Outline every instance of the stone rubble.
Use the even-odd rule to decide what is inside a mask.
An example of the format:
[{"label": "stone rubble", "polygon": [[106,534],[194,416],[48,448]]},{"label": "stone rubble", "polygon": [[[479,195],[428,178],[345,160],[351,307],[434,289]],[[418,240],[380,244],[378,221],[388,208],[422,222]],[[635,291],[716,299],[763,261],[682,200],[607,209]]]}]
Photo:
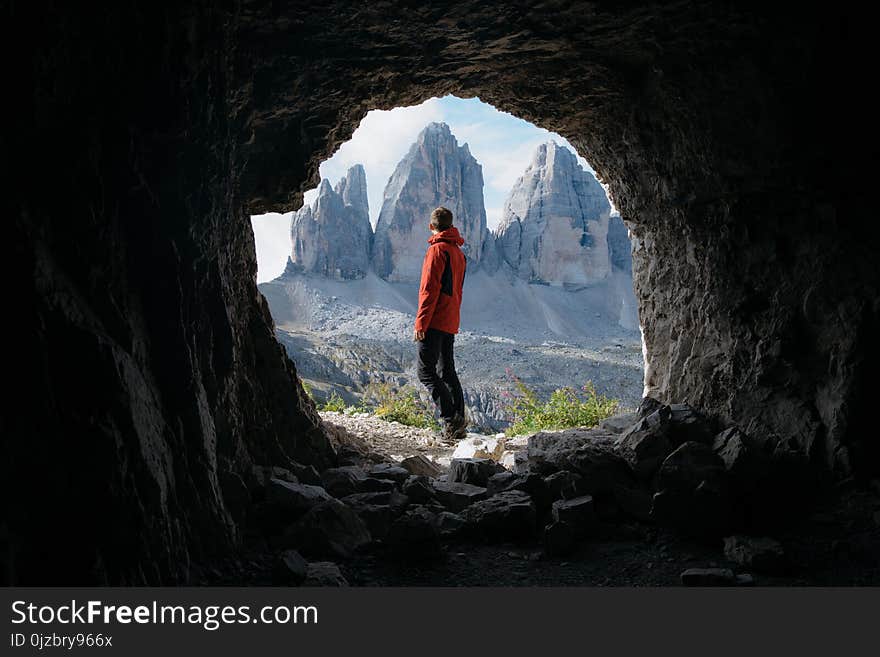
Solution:
[{"label": "stone rubble", "polygon": [[[470,435],[459,443],[425,453],[423,443],[407,432],[394,438],[398,460],[379,453],[397,427],[378,419],[346,418],[349,424],[333,428],[336,446],[350,464],[326,468],[317,476],[322,485],[300,483],[295,471],[314,481],[316,474],[290,463],[288,468],[257,466],[246,486],[254,502],[254,528],[265,535],[270,544],[281,548],[276,574],[281,582],[300,583],[319,579],[307,574],[302,556],[347,559],[364,550],[385,549],[402,559],[436,559],[442,557],[446,540],[540,541],[548,559],[573,554],[581,542],[600,540],[607,536],[643,536],[631,523],[650,524],[724,541],[724,557],[741,568],[775,575],[787,566],[785,552],[777,540],[728,531],[745,517],[732,511],[735,491],[747,489],[767,475],[767,462],[746,435],[733,426],[717,433],[705,418],[685,404],[665,405],[645,399],[638,413],[612,418],[597,428],[544,431],[525,437]],[[753,585],[753,575],[714,567],[684,570],[680,580],[687,586]],[[521,467],[514,472],[480,452],[498,454],[514,452]],[[324,414],[328,426],[342,414]],[[362,429],[380,426],[376,434]]]}]

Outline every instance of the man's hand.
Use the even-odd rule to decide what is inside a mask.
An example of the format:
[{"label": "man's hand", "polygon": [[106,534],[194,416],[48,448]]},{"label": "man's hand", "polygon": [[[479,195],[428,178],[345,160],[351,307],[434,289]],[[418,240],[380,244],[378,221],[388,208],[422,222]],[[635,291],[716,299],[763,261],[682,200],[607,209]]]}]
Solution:
[{"label": "man's hand", "polygon": [[421,341],[425,338],[425,333],[424,331],[414,330],[414,341],[420,342]]}]

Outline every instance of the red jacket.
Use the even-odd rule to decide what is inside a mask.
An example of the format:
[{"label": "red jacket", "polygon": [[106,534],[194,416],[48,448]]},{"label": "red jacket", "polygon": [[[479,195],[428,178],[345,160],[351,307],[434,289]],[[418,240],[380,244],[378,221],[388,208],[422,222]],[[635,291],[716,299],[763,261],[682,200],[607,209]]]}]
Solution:
[{"label": "red jacket", "polygon": [[419,304],[415,324],[415,330],[422,331],[432,328],[449,333],[457,333],[459,329],[460,313],[463,285],[466,269],[466,258],[460,247],[465,242],[454,225],[428,238],[429,245],[423,263],[419,294]]}]

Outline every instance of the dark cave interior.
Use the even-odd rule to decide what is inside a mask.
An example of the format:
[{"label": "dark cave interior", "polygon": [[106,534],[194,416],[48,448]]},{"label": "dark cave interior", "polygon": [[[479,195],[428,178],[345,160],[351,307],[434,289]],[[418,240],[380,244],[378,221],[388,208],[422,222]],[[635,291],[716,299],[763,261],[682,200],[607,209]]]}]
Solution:
[{"label": "dark cave interior", "polygon": [[314,13],[297,3],[253,1],[217,3],[180,2],[169,8],[134,2],[103,8],[37,2],[6,5],[4,26],[18,35],[16,56],[6,53],[10,89],[17,89],[3,136],[3,168],[12,234],[7,283],[13,385],[4,398],[2,447],[4,576],[9,583],[189,583],[195,565],[228,553],[241,543],[249,503],[248,478],[253,466],[336,465],[337,456],[274,333],[268,307],[255,286],[256,264],[249,214],[296,209],[318,178],[318,165],[345,141],[368,110],[416,104],[434,95],[473,96],[566,137],[610,185],[614,200],[635,239],[632,267],[647,351],[649,395],[665,403],[687,402],[721,425],[736,424],[771,456],[793,497],[823,484],[877,475],[878,446],[869,385],[879,365],[878,225],[868,207],[869,105],[857,96],[868,78],[867,27],[857,18],[801,7],[794,12],[711,3],[459,2],[443,7],[411,2],[333,3]]}]

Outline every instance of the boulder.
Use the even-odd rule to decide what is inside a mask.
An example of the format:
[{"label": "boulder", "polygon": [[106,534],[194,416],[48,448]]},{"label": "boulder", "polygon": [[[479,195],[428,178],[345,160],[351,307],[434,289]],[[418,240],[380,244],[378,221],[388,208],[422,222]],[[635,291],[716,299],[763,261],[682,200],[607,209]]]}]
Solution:
[{"label": "boulder", "polygon": [[686,442],[700,442],[709,443],[712,439],[712,434],[708,421],[698,412],[686,403],[677,403],[668,406],[670,412],[668,438],[675,447]]},{"label": "boulder", "polygon": [[364,522],[373,539],[382,539],[386,536],[393,521],[401,513],[408,503],[408,498],[404,495],[395,491],[357,493],[344,497],[341,501],[353,509]]},{"label": "boulder", "polygon": [[737,580],[732,570],[721,568],[690,568],[681,573],[681,581],[684,586],[731,586],[737,584]]},{"label": "boulder", "polygon": [[640,418],[636,412],[612,416],[600,422],[599,427],[611,434],[621,434],[638,422]]},{"label": "boulder", "polygon": [[518,474],[510,472],[499,472],[490,477],[487,483],[487,492],[490,497],[499,493],[510,490],[517,490],[522,491],[530,495],[535,503],[537,508],[540,509],[548,507],[552,501],[552,497],[543,478],[536,474]]},{"label": "boulder", "polygon": [[661,490],[653,495],[650,518],[658,524],[677,529],[693,536],[716,536],[730,530],[732,523],[730,499],[724,492],[714,489],[705,480],[692,492],[677,490]]},{"label": "boulder", "polygon": [[464,459],[468,458],[483,459],[491,459],[497,462],[501,457],[505,448],[505,443],[503,439],[496,436],[485,436],[477,434],[469,434],[466,438],[458,442],[452,455],[452,459]]},{"label": "boulder", "polygon": [[282,481],[287,481],[293,483],[299,483],[299,481],[289,470],[270,466],[254,465],[251,469],[250,473],[246,480],[246,484],[252,502],[264,502],[267,498],[271,479],[276,478]]},{"label": "boulder", "polygon": [[395,490],[397,486],[394,480],[388,479],[382,479],[370,476],[356,482],[356,492],[389,492]]},{"label": "boulder", "polygon": [[637,487],[632,487],[616,486],[613,491],[613,495],[619,509],[625,514],[635,519],[643,522],[647,522],[651,521],[651,513],[653,501],[653,493],[643,488]]},{"label": "boulder", "polygon": [[549,556],[553,557],[560,556],[565,556],[573,552],[576,546],[577,533],[573,527],[567,522],[554,522],[545,526],[543,537],[543,542],[545,553]]},{"label": "boulder", "polygon": [[769,458],[755,445],[752,440],[737,427],[731,427],[721,432],[714,438],[713,449],[723,463],[732,480],[740,490],[749,490],[762,483],[768,475],[770,468]]},{"label": "boulder", "polygon": [[742,566],[760,572],[771,574],[784,572],[787,564],[784,548],[780,542],[768,537],[754,537],[738,535],[734,535],[724,538],[724,553],[727,558]]},{"label": "boulder", "polygon": [[644,418],[653,413],[661,407],[663,406],[662,402],[652,397],[644,397],[638,406],[636,414],[639,419]]},{"label": "boulder", "polygon": [[396,510],[391,507],[386,505],[370,504],[359,504],[351,507],[363,521],[373,540],[383,540],[387,535],[397,515]]},{"label": "boulder", "polygon": [[459,512],[471,504],[484,499],[487,497],[487,489],[469,484],[457,482],[435,481],[433,484],[436,499],[448,509],[455,512]]},{"label": "boulder", "polygon": [[323,561],[321,562],[313,562],[308,564],[307,574],[303,586],[344,587],[350,586],[348,582],[342,574],[338,566],[332,562]]},{"label": "boulder", "polygon": [[322,481],[319,473],[313,465],[305,465],[294,462],[289,462],[290,472],[302,483],[313,485],[321,485]]},{"label": "boulder", "polygon": [[421,475],[410,475],[403,485],[402,489],[404,494],[415,504],[423,504],[431,501],[435,499],[435,491],[428,477]]},{"label": "boulder", "polygon": [[386,538],[386,543],[393,553],[411,560],[429,559],[435,558],[441,554],[440,531],[436,515],[424,506],[416,506],[409,509],[395,520],[392,524]]},{"label": "boulder", "polygon": [[536,509],[531,497],[525,492],[517,490],[508,490],[500,493],[488,499],[476,502],[465,508],[461,515],[472,529],[489,539],[497,540],[526,538],[534,535],[536,530]]},{"label": "boulder", "polygon": [[466,521],[461,515],[447,511],[441,511],[435,515],[435,524],[442,537],[449,537],[457,535],[463,530],[466,525]]},{"label": "boulder", "polygon": [[418,454],[404,459],[400,463],[401,467],[408,471],[411,475],[419,475],[429,477],[437,477],[444,473],[444,469],[423,455]]},{"label": "boulder", "polygon": [[692,535],[715,536],[729,531],[736,521],[735,514],[737,508],[733,503],[728,477],[724,464],[710,446],[696,442],[685,442],[665,459],[658,472],[657,479],[658,492],[653,497],[651,516],[654,521],[662,525],[675,528]]},{"label": "boulder", "polygon": [[580,496],[583,491],[583,478],[579,474],[571,472],[567,470],[561,470],[546,477],[544,480],[552,499],[569,499]]},{"label": "boulder", "polygon": [[552,517],[555,522],[565,522],[572,526],[579,534],[587,533],[595,528],[596,522],[595,506],[593,496],[585,495],[580,497],[567,500],[556,500],[552,506]]},{"label": "boulder", "polygon": [[686,442],[673,451],[663,462],[659,470],[657,484],[658,489],[680,491],[694,491],[704,481],[720,486],[726,479],[726,472],[724,463],[713,450],[710,446],[695,442]]},{"label": "boulder", "polygon": [[275,579],[282,583],[296,585],[300,584],[307,578],[308,564],[298,551],[291,549],[283,551],[279,556],[275,570]]},{"label": "boulder", "polygon": [[633,479],[626,462],[612,450],[617,437],[600,430],[572,429],[558,432],[540,432],[529,437],[527,452],[529,470],[546,476],[561,470],[567,470],[581,475],[583,479],[583,489],[591,494],[610,492],[615,484],[629,485]]},{"label": "boulder", "polygon": [[365,504],[384,505],[396,507],[401,507],[406,505],[409,501],[407,496],[394,490],[387,490],[385,491],[362,492],[349,495],[342,498],[341,501],[350,506],[355,506]]},{"label": "boulder", "polygon": [[299,549],[307,554],[330,554],[343,558],[348,558],[358,549],[370,543],[371,537],[366,525],[354,510],[336,499],[330,499],[314,506],[298,521],[287,530],[286,537],[288,544]]},{"label": "boulder", "polygon": [[350,465],[327,469],[322,472],[321,476],[324,487],[333,497],[340,498],[358,491],[358,483],[367,478],[364,470],[358,466]]},{"label": "boulder", "polygon": [[298,515],[304,513],[319,503],[332,499],[330,494],[322,487],[304,484],[294,483],[272,478],[267,489],[267,498],[270,504],[294,515]]},{"label": "boulder", "polygon": [[637,477],[646,480],[653,476],[661,464],[673,450],[673,446],[668,437],[670,426],[669,418],[670,412],[668,406],[662,406],[658,410],[639,421],[621,435],[615,446],[617,452],[627,463]]},{"label": "boulder", "polygon": [[453,458],[450,464],[449,471],[448,481],[465,483],[477,486],[486,487],[488,479],[498,471],[498,466],[496,462],[490,459],[484,458]]},{"label": "boulder", "polygon": [[754,576],[748,573],[742,573],[736,575],[736,586],[755,586],[755,580]]},{"label": "boulder", "polygon": [[391,480],[398,484],[402,485],[410,475],[410,472],[405,468],[401,466],[387,463],[380,463],[375,465],[368,471],[368,475],[375,478]]}]

